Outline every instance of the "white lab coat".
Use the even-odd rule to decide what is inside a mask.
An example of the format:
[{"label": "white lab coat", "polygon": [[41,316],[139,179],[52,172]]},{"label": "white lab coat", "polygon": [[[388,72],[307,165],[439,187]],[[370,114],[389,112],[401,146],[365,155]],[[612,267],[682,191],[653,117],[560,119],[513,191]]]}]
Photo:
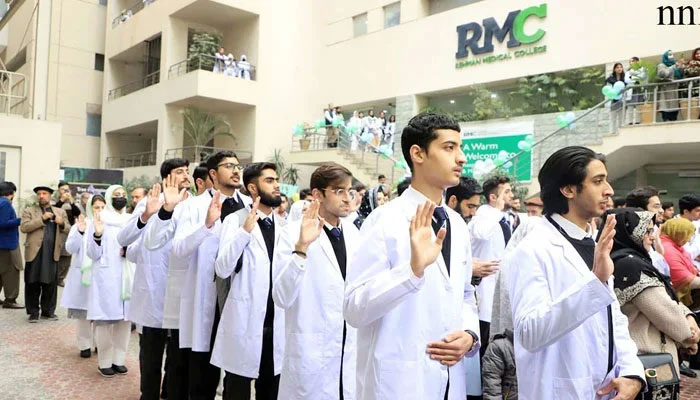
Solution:
[{"label": "white lab coat", "polygon": [[[321,232],[319,238],[308,247],[306,260],[291,255],[300,234],[301,221],[287,226],[275,251],[273,297],[276,305],[285,309],[286,352],[280,380],[279,399],[338,400],[342,354],[344,400],[355,400],[356,330],[347,324],[343,354],[343,331],[344,327],[343,308],[345,283],[331,243],[325,231]],[[346,272],[351,263],[360,240],[359,232],[352,222],[341,221],[346,250]]]},{"label": "white lab coat", "polygon": [[[243,219],[249,214],[249,210],[243,209],[227,216],[222,226],[219,252],[216,261],[216,275],[224,279],[232,275],[231,286],[222,313],[211,358],[211,364],[237,375],[256,379],[259,373],[262,350],[263,327],[267,304],[271,268],[265,242],[258,223],[250,234],[241,227]],[[281,373],[284,351],[284,310],[274,305],[273,338],[273,359],[275,376]],[[287,223],[273,211],[275,230],[275,248],[277,248],[282,231]],[[238,260],[243,255],[242,269],[233,275]]]},{"label": "white lab coat", "polygon": [[[572,245],[552,224],[545,220],[536,226],[508,256],[505,261],[513,315],[515,338],[514,342],[518,381],[526,384],[519,384],[519,395],[522,400],[555,399],[606,399],[614,397],[614,393],[608,396],[597,396],[596,392],[609,383],[613,378],[623,376],[637,376],[644,380],[644,370],[637,356],[637,347],[629,336],[627,319],[621,311],[613,289],[613,276],[606,286],[592,273]],[[608,375],[608,305],[612,306],[614,345],[612,370]]]},{"label": "white lab coat", "polygon": [[117,238],[120,246],[127,247],[127,259],[136,265],[133,285],[128,316],[128,320],[140,325],[155,328],[163,328],[163,312],[168,272],[168,264],[171,248],[170,243],[158,249],[151,251],[144,246],[144,237],[148,224],[155,219],[155,215],[151,217],[145,226],[139,228],[138,220],[145,210],[147,198],[144,198],[136,207],[130,219],[119,233]]},{"label": "white lab coat", "polygon": [[[506,214],[487,204],[484,204],[479,208],[469,224],[469,232],[471,236],[472,256],[483,261],[498,260],[502,259],[504,254],[506,245],[501,227],[499,222]],[[499,273],[497,272],[493,274],[483,278],[480,283],[476,288],[476,292],[479,298],[479,320],[490,323],[492,314],[495,288]]]},{"label": "white lab coat", "polygon": [[[187,266],[185,282],[183,286],[180,302],[179,348],[189,348],[197,352],[209,352],[216,304],[216,287],[214,279],[215,275],[214,265],[219,243],[219,233],[222,223],[218,220],[210,230],[205,226],[206,216],[213,197],[208,190],[184,205],[172,243],[174,256],[185,261]],[[222,203],[226,196],[221,195],[220,200]]]},{"label": "white lab coat", "polygon": [[89,286],[83,285],[81,268],[86,254],[87,240],[91,240],[93,231],[90,219],[86,223],[85,233],[81,234],[78,230],[77,223],[72,226],[67,238],[65,246],[67,251],[72,255],[71,263],[67,277],[65,287],[62,293],[60,307],[82,310],[88,310],[89,294]]},{"label": "white lab coat", "polygon": [[239,77],[244,79],[246,80],[250,80],[251,78],[251,65],[247,60],[247,56],[243,55],[242,54],[241,59],[238,63],[238,71]]},{"label": "white lab coat", "polygon": [[[400,197],[372,212],[378,214],[373,225],[363,226],[359,250],[348,268],[344,314],[349,324],[357,328],[357,398],[361,400],[380,399],[400,399],[404,400],[443,399],[449,378],[449,400],[462,400],[466,397],[464,360],[449,368],[430,358],[426,351],[429,342],[442,340],[450,333],[460,330],[468,330],[479,336],[479,327],[473,287],[470,283],[472,274],[471,251],[466,224],[459,214],[445,206],[451,225],[451,256],[449,276],[441,253],[434,264],[426,267],[423,278],[416,278],[410,267],[410,252],[409,223],[419,205],[427,200],[422,194],[410,187]],[[478,343],[467,356],[478,353]]]},{"label": "white lab coat", "polygon": [[121,247],[117,240],[118,233],[129,218],[129,214],[116,214],[107,208],[101,212],[104,227],[100,246],[94,241],[93,231],[89,232],[90,236],[87,242],[86,254],[93,260],[92,273],[92,283],[89,289],[89,300],[87,316],[87,320],[127,320],[129,301],[122,300],[122,276],[124,265],[128,261],[120,255]]}]

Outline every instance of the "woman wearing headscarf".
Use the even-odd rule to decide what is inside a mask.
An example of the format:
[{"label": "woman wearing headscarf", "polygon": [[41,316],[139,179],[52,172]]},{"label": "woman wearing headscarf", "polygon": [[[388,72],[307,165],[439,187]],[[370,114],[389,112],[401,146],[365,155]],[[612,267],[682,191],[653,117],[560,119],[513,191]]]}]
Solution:
[{"label": "woman wearing headscarf", "polygon": [[247,80],[251,80],[251,71],[252,67],[251,65],[247,60],[247,56],[245,55],[241,55],[240,61],[238,64],[238,73],[239,77],[244,79]]},{"label": "woman wearing headscarf", "polygon": [[683,72],[680,65],[676,61],[672,51],[668,50],[663,54],[661,62],[657,67],[657,80],[660,82],[669,82],[665,84],[659,85],[657,97],[658,99],[658,111],[661,112],[663,121],[676,121],[680,110],[679,93],[679,84],[672,81],[683,78]]},{"label": "woman wearing headscarf", "polygon": [[87,242],[94,232],[94,228],[92,224],[93,216],[100,213],[105,206],[105,199],[101,196],[91,196],[86,204],[86,217],[79,215],[77,223],[72,226],[66,241],[66,249],[72,256],[72,261],[68,273],[65,287],[62,294],[60,306],[68,309],[68,319],[75,319],[77,327],[77,343],[81,358],[90,358],[93,340],[92,335],[92,323],[87,318],[87,314],[89,299],[89,288],[92,282],[92,260],[86,256]]},{"label": "woman wearing headscarf", "polygon": [[697,343],[700,338],[700,331],[690,310],[679,302],[671,282],[653,266],[649,252],[655,239],[654,230],[655,214],[647,211],[638,211],[632,208],[623,208],[605,211],[604,220],[611,214],[615,215],[616,223],[614,241],[611,256],[614,263],[614,289],[622,311],[628,319],[630,336],[638,347],[639,354],[662,353],[671,353],[676,370],[679,371],[678,347],[689,348],[691,353],[697,353]]},{"label": "woman wearing headscarf", "polygon": [[354,223],[357,228],[360,229],[364,222],[374,209],[375,209],[383,204],[383,202],[380,203],[380,195],[383,200],[384,194],[384,190],[382,185],[378,185],[366,191],[364,196],[362,199],[360,207],[358,211],[358,216]]},{"label": "woman wearing headscarf", "polygon": [[131,323],[125,320],[128,313],[128,304],[131,294],[134,265],[125,258],[125,249],[118,244],[117,235],[130,216],[126,211],[126,191],[121,185],[111,185],[105,193],[106,207],[93,218],[94,232],[87,242],[87,255],[93,260],[92,271],[92,283],[90,288],[87,318],[95,322],[95,337],[98,350],[98,370],[102,376],[109,378],[117,374],[127,374],[127,369],[124,365],[130,334]]}]

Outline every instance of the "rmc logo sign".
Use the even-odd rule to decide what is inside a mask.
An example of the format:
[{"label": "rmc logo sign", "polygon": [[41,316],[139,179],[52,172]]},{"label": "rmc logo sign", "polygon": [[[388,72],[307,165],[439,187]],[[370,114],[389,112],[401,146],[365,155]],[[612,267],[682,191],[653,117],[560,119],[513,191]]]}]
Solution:
[{"label": "rmc logo sign", "polygon": [[[507,48],[519,47],[523,44],[533,44],[541,40],[545,35],[545,31],[541,28],[530,34],[526,33],[524,27],[526,22],[530,17],[545,18],[547,14],[547,3],[520,10],[511,11],[501,27],[494,17],[484,19],[481,24],[473,22],[457,26],[458,40],[458,50],[455,58],[464,58],[469,56],[469,52],[475,56],[494,52],[493,38],[502,43],[508,36]],[[512,58],[510,52],[498,56],[488,57],[479,61],[489,62]],[[516,52],[515,57],[546,52],[546,46],[540,46],[539,51],[521,52]],[[478,45],[483,36],[483,45]],[[457,68],[461,65],[466,63],[458,63]],[[474,60],[467,63],[474,64]]]}]

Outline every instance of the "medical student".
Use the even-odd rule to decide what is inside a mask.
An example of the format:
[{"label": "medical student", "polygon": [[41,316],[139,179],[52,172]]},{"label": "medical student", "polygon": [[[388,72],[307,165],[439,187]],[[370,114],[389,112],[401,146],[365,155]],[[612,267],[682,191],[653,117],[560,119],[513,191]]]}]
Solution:
[{"label": "medical student", "polygon": [[212,364],[225,370],[224,388],[225,400],[250,400],[251,380],[255,380],[255,399],[277,399],[279,379],[284,351],[284,310],[275,306],[272,297],[272,266],[275,248],[286,223],[273,209],[281,204],[280,187],[275,163],[261,162],[247,166],[243,174],[244,185],[255,201],[250,211],[243,209],[227,216],[221,229],[221,238],[216,264],[216,275],[223,279],[231,277],[231,285],[218,328],[211,359]]},{"label": "medical student", "polygon": [[461,149],[460,128],[456,121],[446,116],[428,113],[414,116],[403,130],[401,143],[404,156],[413,174],[411,186],[397,199],[374,211],[378,215],[372,224],[362,228],[359,250],[348,269],[344,315],[349,324],[357,329],[357,398],[362,400],[391,398],[400,399],[466,399],[464,356],[473,356],[479,349],[479,327],[473,287],[470,283],[472,273],[471,248],[466,224],[460,215],[447,207],[443,195],[444,190],[458,183],[466,159]]},{"label": "medical student", "polygon": [[626,318],[621,312],[613,287],[612,275],[614,267],[610,254],[613,244],[615,216],[607,216],[597,245],[592,236],[591,219],[603,215],[613,191],[608,181],[604,156],[584,147],[573,146],[560,149],[550,156],[541,168],[538,176],[545,216],[507,257],[505,261],[514,323],[514,344],[520,397],[526,399],[601,399],[631,400],[645,386],[644,369],[637,356],[637,347],[630,337]]},{"label": "medical student", "polygon": [[279,399],[334,400],[355,398],[355,368],[356,330],[346,324],[343,315],[344,292],[347,267],[352,261],[360,240],[359,233],[353,222],[341,219],[349,214],[356,195],[352,187],[352,173],[339,164],[324,164],[311,174],[310,185],[315,200],[301,220],[289,225],[283,234],[275,253],[273,296],[276,305],[285,309],[285,341],[287,348],[281,374]]},{"label": "medical student", "polygon": [[118,374],[123,375],[128,373],[125,362],[131,330],[131,323],[127,318],[131,288],[130,266],[123,249],[117,242],[117,235],[131,215],[126,212],[127,199],[126,190],[120,185],[111,185],[105,193],[106,206],[100,213],[95,215],[93,221],[94,232],[92,239],[87,241],[86,255],[92,260],[92,281],[90,287],[87,318],[95,323],[95,340],[98,350],[98,371],[104,378],[111,378]]}]

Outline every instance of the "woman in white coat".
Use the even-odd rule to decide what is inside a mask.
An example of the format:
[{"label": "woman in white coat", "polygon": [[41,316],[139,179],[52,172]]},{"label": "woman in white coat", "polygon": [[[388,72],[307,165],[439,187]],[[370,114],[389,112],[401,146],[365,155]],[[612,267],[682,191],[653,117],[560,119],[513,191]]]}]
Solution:
[{"label": "woman in white coat", "polygon": [[88,242],[87,254],[93,261],[93,277],[89,295],[88,318],[96,323],[95,336],[98,349],[98,369],[101,375],[108,378],[118,374],[127,374],[127,369],[124,365],[130,334],[131,323],[125,320],[128,309],[128,300],[131,294],[131,278],[133,278],[133,264],[126,260],[123,250],[117,240],[117,235],[130,216],[126,211],[126,191],[121,185],[112,185],[105,192],[106,208],[93,219],[94,233]]},{"label": "woman in white coat", "polygon": [[89,197],[86,207],[87,219],[81,214],[78,218],[78,223],[72,226],[66,242],[66,249],[72,256],[71,266],[68,273],[66,284],[62,294],[60,306],[68,309],[68,318],[75,319],[77,327],[77,344],[82,358],[90,358],[93,340],[92,323],[87,318],[87,314],[89,299],[89,289],[92,282],[92,260],[86,256],[87,243],[94,231],[92,224],[93,215],[99,214],[105,206],[105,200],[101,195]]},{"label": "woman in white coat", "polygon": [[247,60],[247,56],[245,55],[241,55],[241,58],[239,64],[238,62],[238,66],[239,72],[238,73],[240,78],[242,78],[246,80],[251,80],[251,71],[252,67],[251,65]]},{"label": "woman in white coat", "polygon": [[230,53],[229,53],[224,62],[225,66],[224,75],[226,76],[237,77],[239,72],[238,73],[238,68],[235,57]]}]

